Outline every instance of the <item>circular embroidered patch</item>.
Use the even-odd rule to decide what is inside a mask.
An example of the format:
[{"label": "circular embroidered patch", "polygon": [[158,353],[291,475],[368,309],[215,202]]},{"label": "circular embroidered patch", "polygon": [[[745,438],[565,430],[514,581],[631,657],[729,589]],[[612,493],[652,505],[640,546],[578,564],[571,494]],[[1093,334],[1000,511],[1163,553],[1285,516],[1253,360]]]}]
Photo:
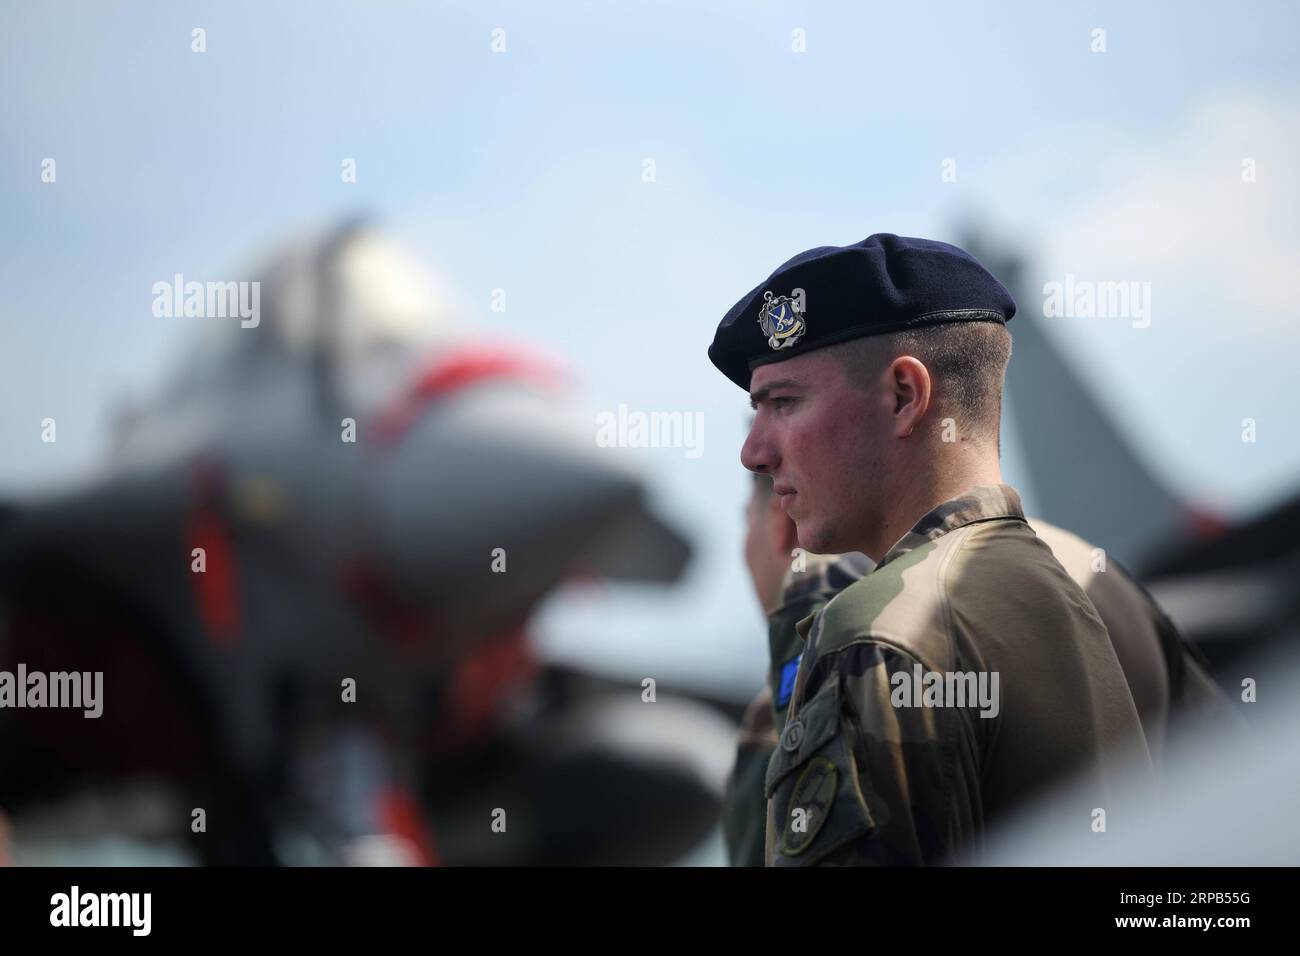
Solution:
[{"label": "circular embroidered patch", "polygon": [[797,750],[803,738],[803,726],[801,721],[796,718],[787,725],[781,737],[781,744],[784,750],[792,752]]},{"label": "circular embroidered patch", "polygon": [[807,849],[826,820],[836,796],[838,777],[837,767],[829,758],[815,756],[797,779],[789,805],[790,809],[785,828],[782,851],[786,855],[798,855]]}]

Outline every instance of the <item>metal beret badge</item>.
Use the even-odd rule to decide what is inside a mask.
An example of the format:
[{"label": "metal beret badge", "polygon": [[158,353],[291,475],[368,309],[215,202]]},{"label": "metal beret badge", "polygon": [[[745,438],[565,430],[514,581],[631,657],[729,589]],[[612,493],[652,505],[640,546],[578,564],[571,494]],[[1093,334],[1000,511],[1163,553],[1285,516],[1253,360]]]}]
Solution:
[{"label": "metal beret badge", "polygon": [[802,309],[794,299],[788,296],[775,296],[769,291],[764,293],[764,304],[761,308],[758,321],[761,329],[767,337],[767,344],[774,350],[792,347],[802,338],[806,331],[806,325]]}]

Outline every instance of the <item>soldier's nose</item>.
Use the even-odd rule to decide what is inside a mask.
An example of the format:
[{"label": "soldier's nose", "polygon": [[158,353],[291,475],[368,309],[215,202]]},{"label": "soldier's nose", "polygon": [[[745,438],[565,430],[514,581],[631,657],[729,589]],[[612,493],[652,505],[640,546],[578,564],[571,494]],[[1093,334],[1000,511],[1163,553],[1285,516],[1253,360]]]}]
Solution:
[{"label": "soldier's nose", "polygon": [[755,426],[750,431],[742,447],[740,456],[742,464],[746,469],[757,473],[770,474],[775,463],[770,444],[763,437],[759,429]]}]

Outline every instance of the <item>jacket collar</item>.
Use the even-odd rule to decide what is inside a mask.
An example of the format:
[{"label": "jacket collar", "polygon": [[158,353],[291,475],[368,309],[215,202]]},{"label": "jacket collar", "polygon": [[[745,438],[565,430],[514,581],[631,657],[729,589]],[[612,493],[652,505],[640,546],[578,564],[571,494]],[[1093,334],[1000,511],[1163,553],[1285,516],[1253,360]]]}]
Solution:
[{"label": "jacket collar", "polygon": [[912,550],[949,532],[973,523],[1003,518],[1013,518],[1024,521],[1025,517],[1019,493],[1011,485],[1000,484],[973,487],[961,495],[938,505],[919,520],[886,554],[880,562],[880,567]]}]

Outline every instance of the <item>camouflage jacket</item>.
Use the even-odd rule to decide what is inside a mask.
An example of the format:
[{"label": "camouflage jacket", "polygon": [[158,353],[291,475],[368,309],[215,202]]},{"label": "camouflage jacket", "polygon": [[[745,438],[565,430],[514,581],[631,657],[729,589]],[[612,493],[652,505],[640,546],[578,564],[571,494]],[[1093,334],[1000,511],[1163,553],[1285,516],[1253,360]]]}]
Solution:
[{"label": "camouflage jacket", "polygon": [[1003,813],[1069,773],[1076,779],[1075,795],[1059,807],[1063,826],[1087,826],[1095,808],[1104,807],[1125,756],[1150,762],[1134,703],[1103,623],[1086,595],[1028,526],[1016,490],[1000,485],[977,488],[932,510],[884,556],[880,565],[796,625],[805,645],[785,725],[766,772],[767,817],[765,859],[768,865],[940,863],[960,852],[977,856],[985,828]]}]

